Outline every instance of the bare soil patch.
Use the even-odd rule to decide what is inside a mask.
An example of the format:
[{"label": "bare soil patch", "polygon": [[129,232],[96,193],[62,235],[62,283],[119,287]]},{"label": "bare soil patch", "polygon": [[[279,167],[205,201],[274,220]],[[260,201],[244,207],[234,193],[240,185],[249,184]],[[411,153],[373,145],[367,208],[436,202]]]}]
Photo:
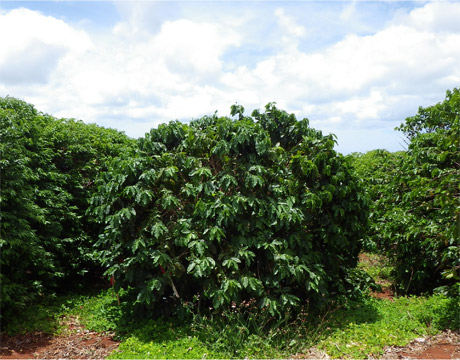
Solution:
[{"label": "bare soil patch", "polygon": [[406,346],[404,347],[388,347],[385,351],[383,358],[388,359],[460,359],[460,331],[453,332],[451,331],[445,331],[438,335],[421,338],[416,339]]},{"label": "bare soil patch", "polygon": [[380,292],[372,292],[371,295],[373,297],[386,300],[393,301],[394,295],[395,295],[392,289],[391,288],[382,286],[382,291]]},{"label": "bare soil patch", "polygon": [[0,334],[0,359],[62,359],[66,358],[79,359],[101,359],[107,357],[112,351],[118,347],[119,342],[113,340],[113,334],[105,334],[89,331],[79,324],[78,319],[72,318],[63,319],[67,329],[60,335],[54,336],[42,333],[29,333],[21,335],[9,336],[4,334]]}]

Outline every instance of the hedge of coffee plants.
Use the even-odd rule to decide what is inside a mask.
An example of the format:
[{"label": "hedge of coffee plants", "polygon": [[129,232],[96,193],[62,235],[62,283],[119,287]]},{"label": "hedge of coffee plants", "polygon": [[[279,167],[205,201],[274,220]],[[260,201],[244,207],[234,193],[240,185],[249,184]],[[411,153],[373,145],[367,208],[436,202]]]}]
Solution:
[{"label": "hedge of coffee plants", "polygon": [[352,164],[357,178],[362,182],[367,194],[370,199],[369,228],[367,236],[364,240],[363,247],[363,251],[372,252],[382,252],[383,236],[382,225],[385,221],[384,216],[389,206],[393,206],[393,201],[391,194],[388,190],[389,185],[399,171],[400,162],[405,155],[403,151],[393,153],[383,149],[372,150],[366,153],[353,153],[349,155]]},{"label": "hedge of coffee plants", "polygon": [[400,163],[386,191],[387,205],[382,217],[380,230],[384,240],[382,246],[396,267],[396,280],[401,293],[419,293],[432,290],[442,285],[457,284],[457,295],[460,265],[460,89],[454,89],[446,93],[446,98],[443,102],[426,108],[420,107],[416,115],[407,119],[398,129],[406,136],[409,144],[407,152]]},{"label": "hedge of coffee plants", "polygon": [[365,243],[367,250],[384,253],[395,267],[394,278],[397,292],[404,294],[430,292],[439,287],[446,287],[458,294],[460,262],[460,129],[459,121],[460,105],[459,90],[448,91],[445,101],[436,105],[419,109],[418,114],[409,118],[397,129],[405,135],[408,151],[393,153],[383,150],[374,150],[364,154],[355,153],[350,156],[357,177],[361,179],[371,200],[369,236]]},{"label": "hedge of coffee plants", "polygon": [[117,290],[121,288],[134,290],[138,303],[163,309],[187,302],[197,302],[204,309],[217,309],[254,298],[259,306],[269,309],[273,315],[309,302],[314,308],[339,295],[351,296],[361,279],[355,269],[367,224],[368,202],[352,173],[350,162],[334,150],[335,141],[332,135],[325,136],[310,127],[307,118],[299,121],[293,115],[278,109],[272,103],[267,105],[264,112],[254,111],[251,116],[245,116],[243,106],[233,105],[231,113],[233,117],[206,116],[187,124],[176,121],[161,125],[139,140],[139,148],[133,156],[116,159],[100,181],[97,194],[92,198],[89,212],[106,227],[98,240],[102,261]]},{"label": "hedge of coffee plants", "polygon": [[94,183],[99,174],[107,169],[108,160],[133,146],[133,142],[120,132],[69,119],[58,119],[39,112],[31,105],[11,97],[0,98],[0,163],[1,179],[0,196],[1,215],[0,238],[1,260],[1,314],[3,322],[11,318],[33,300],[59,289],[72,288],[81,282],[85,274],[90,276],[102,271],[95,259],[95,252],[92,246],[99,232],[98,225],[85,215],[89,200],[95,189]]}]

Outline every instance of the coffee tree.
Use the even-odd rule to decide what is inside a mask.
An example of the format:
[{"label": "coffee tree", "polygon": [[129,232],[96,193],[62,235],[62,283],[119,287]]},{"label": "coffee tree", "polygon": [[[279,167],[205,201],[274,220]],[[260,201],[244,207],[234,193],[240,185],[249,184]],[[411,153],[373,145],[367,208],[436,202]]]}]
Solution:
[{"label": "coffee tree", "polygon": [[350,294],[355,290],[359,279],[355,269],[367,220],[367,202],[355,180],[347,160],[333,150],[335,142],[332,135],[325,136],[309,127],[307,118],[299,121],[294,116],[276,108],[274,104],[268,104],[264,112],[254,111],[251,117],[245,116],[243,106],[232,106],[232,118],[207,116],[187,124],[176,122],[161,125],[139,140],[139,149],[133,156],[116,159],[100,181],[98,193],[92,198],[89,212],[106,226],[98,242],[108,276],[113,276],[116,288],[134,289],[139,303],[156,305],[165,298],[170,306],[199,298],[199,303],[218,309],[231,303],[256,298],[260,307],[266,307],[275,314],[308,301],[316,307],[335,296]]},{"label": "coffee tree", "polygon": [[371,252],[384,252],[384,242],[383,238],[385,233],[385,215],[389,207],[393,207],[393,199],[391,191],[389,189],[389,185],[399,172],[401,162],[405,155],[405,152],[398,152],[392,153],[382,149],[368,151],[367,153],[352,153],[349,157],[353,166],[357,178],[363,183],[366,193],[370,199],[369,228],[367,236],[364,240],[363,250]]},{"label": "coffee tree", "polygon": [[95,190],[94,182],[101,172],[105,171],[109,160],[129,148],[133,141],[117,131],[103,128],[70,119],[60,119],[38,112],[32,105],[10,97],[0,98],[0,168],[1,174],[0,201],[1,211],[0,234],[1,264],[1,315],[4,322],[38,297],[59,289],[72,288],[79,284],[85,275],[95,275],[99,266],[95,261],[95,253],[92,245],[99,232],[98,225],[85,215],[89,198]]},{"label": "coffee tree", "polygon": [[396,278],[399,290],[404,293],[418,293],[431,290],[442,285],[458,283],[460,264],[460,100],[460,89],[454,89],[446,93],[446,98],[443,102],[426,108],[420,107],[416,115],[408,118],[398,129],[406,135],[409,143],[408,150],[386,191],[387,203],[387,210],[381,221],[384,248],[396,267]]}]

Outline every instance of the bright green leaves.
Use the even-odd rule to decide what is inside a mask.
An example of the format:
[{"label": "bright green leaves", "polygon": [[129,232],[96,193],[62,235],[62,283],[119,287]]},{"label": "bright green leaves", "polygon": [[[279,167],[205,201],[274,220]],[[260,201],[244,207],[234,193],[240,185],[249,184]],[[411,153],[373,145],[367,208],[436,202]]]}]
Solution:
[{"label": "bright green leaves", "polygon": [[[410,142],[406,156],[401,161],[399,171],[389,184],[388,192],[397,202],[387,204],[390,210],[383,216],[393,220],[393,224],[384,223],[385,232],[391,236],[385,239],[384,247],[396,266],[396,276],[402,292],[420,292],[432,289],[437,286],[454,282],[456,279],[443,279],[442,274],[460,268],[459,252],[451,253],[449,244],[460,248],[460,237],[455,235],[460,199],[458,189],[460,169],[460,90],[447,91],[445,101],[426,108],[420,108],[418,114],[407,119],[398,129],[406,135]],[[404,213],[406,218],[394,218],[394,213]]]},{"label": "bright green leaves", "polygon": [[140,190],[142,191],[138,191],[135,198],[135,203],[143,207],[145,207],[153,200],[154,196],[154,194],[152,190]]},{"label": "bright green leaves", "polygon": [[241,278],[241,284],[244,289],[249,290],[258,295],[262,295],[264,287],[263,284],[260,280],[255,277],[248,276],[244,276],[242,277]]},{"label": "bright green leaves", "polygon": [[[243,107],[236,107],[232,110],[237,119],[206,117],[184,124],[172,122],[152,130],[139,143],[139,151],[115,165],[102,181],[92,209],[106,226],[99,240],[108,274],[114,273],[119,286],[133,288],[146,303],[159,296],[170,298],[177,291],[185,301],[197,296],[208,305],[220,307],[256,297],[261,306],[269,305],[272,314],[278,314],[307,300],[319,306],[331,294],[349,291],[350,284],[343,277],[356,263],[360,239],[365,228],[367,204],[360,195],[346,160],[332,150],[333,140],[308,127],[308,120],[300,121],[269,103],[265,113],[256,112],[256,119],[243,116]],[[152,285],[152,278],[166,285],[160,289]],[[175,285],[176,291],[169,284],[168,276]],[[126,171],[134,162],[133,171]],[[126,270],[112,272],[119,267]]]},{"label": "bright green leaves", "polygon": [[221,187],[222,191],[226,192],[229,191],[232,187],[236,187],[238,184],[238,183],[235,177],[231,175],[227,174],[224,174],[221,178],[219,182],[219,186]]},{"label": "bright green leaves", "polygon": [[[426,108],[421,107],[416,115],[408,118],[399,128],[408,138],[408,152],[391,154],[383,150],[377,150],[364,154],[354,154],[353,161],[357,173],[363,180],[372,201],[370,223],[371,227],[370,238],[367,243],[369,249],[385,252],[395,266],[395,276],[399,293],[419,293],[432,290],[441,285],[455,283],[455,278],[444,279],[442,274],[448,274],[460,268],[460,237],[457,231],[460,199],[458,189],[460,170],[460,89],[447,92],[445,101]],[[457,248],[457,252],[452,252],[452,246]]]},{"label": "bright green leaves", "polygon": [[156,238],[154,239],[161,239],[161,238],[168,230],[166,226],[160,220],[155,222],[154,222],[149,232],[152,235]]},{"label": "bright green leaves", "polygon": [[212,177],[212,173],[210,169],[206,167],[201,167],[191,172],[189,175],[192,179],[196,179],[201,180],[201,181],[206,180]]},{"label": "bright green leaves", "polygon": [[221,227],[214,226],[210,228],[205,230],[204,229],[203,235],[209,234],[208,235],[208,237],[211,242],[216,241],[219,243],[225,238],[225,234]]},{"label": "bright green leaves", "polygon": [[194,275],[196,277],[201,278],[207,276],[209,276],[211,272],[214,268],[216,264],[215,260],[211,257],[205,257],[201,258],[196,258],[191,261],[190,262],[187,268],[187,273]]},{"label": "bright green leaves", "polygon": [[180,200],[176,197],[174,196],[172,191],[168,189],[162,189],[160,192],[161,198],[160,196],[159,203],[163,209],[168,210],[174,211],[179,205],[180,204]]},{"label": "bright green leaves", "polygon": [[254,175],[250,173],[247,173],[245,179],[244,183],[247,189],[256,189],[258,186],[259,188],[263,187],[264,183],[264,179],[260,176],[258,175]]},{"label": "bright green leaves", "polygon": [[191,249],[191,253],[193,253],[197,255],[198,256],[204,256],[208,247],[204,240],[202,239],[197,239],[199,240],[190,241],[188,244],[188,248]]},{"label": "bright green leaves", "polygon": [[[15,98],[0,98],[0,170],[1,174],[0,199],[2,212],[0,225],[2,254],[1,259],[2,307],[0,313],[6,318],[38,296],[44,296],[60,287],[69,288],[82,281],[84,275],[93,275],[98,272],[98,265],[95,261],[94,239],[100,230],[93,217],[86,214],[89,200],[95,193],[97,178],[105,172],[114,157],[122,154],[131,158],[130,150],[134,142],[118,131],[69,119],[58,119],[35,110],[33,106]],[[132,168],[126,167],[117,177],[113,177],[110,186],[104,190],[111,195],[100,194],[92,199],[96,217],[102,218],[116,214],[120,221],[114,221],[116,227],[135,216],[134,206],[124,208],[118,205],[117,197],[125,197],[131,200],[141,196],[138,202],[147,203],[148,199],[139,193],[140,188],[126,186],[125,182],[133,173],[137,162],[131,161]]]},{"label": "bright green leaves", "polygon": [[167,269],[169,264],[171,264],[172,260],[170,256],[164,252],[159,250],[156,250],[152,252],[150,257],[153,262],[154,265],[161,265],[162,267]]},{"label": "bright green leaves", "polygon": [[225,267],[230,270],[233,269],[237,271],[238,271],[239,267],[238,264],[242,262],[241,261],[239,258],[235,257],[231,257],[224,260],[223,259],[222,266]]}]

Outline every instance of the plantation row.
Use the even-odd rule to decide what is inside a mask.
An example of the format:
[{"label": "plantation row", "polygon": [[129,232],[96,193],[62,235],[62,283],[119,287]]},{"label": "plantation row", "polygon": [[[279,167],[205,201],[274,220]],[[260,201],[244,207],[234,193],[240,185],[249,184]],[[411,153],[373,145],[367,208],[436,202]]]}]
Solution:
[{"label": "plantation row", "polygon": [[2,323],[13,319],[24,307],[43,296],[110,278],[116,291],[122,289],[136,306],[159,315],[174,315],[189,301],[214,311],[252,299],[275,316],[297,311],[308,302],[311,309],[320,309],[330,301],[356,297],[372,285],[368,275],[355,267],[362,248],[386,254],[395,266],[398,291],[402,293],[422,293],[443,286],[446,291],[458,291],[460,212],[459,194],[460,162],[460,90],[448,91],[444,102],[427,108],[420,108],[418,114],[406,120],[399,129],[408,138],[408,151],[393,154],[382,150],[345,157],[334,150],[335,140],[310,127],[307,119],[300,120],[270,104],[246,117],[242,106],[231,106],[231,117],[207,116],[189,123],[171,122],[153,129],[142,138],[134,140],[117,131],[69,119],[60,119],[38,112],[32,105],[10,97],[0,99],[1,241],[1,309]]}]

